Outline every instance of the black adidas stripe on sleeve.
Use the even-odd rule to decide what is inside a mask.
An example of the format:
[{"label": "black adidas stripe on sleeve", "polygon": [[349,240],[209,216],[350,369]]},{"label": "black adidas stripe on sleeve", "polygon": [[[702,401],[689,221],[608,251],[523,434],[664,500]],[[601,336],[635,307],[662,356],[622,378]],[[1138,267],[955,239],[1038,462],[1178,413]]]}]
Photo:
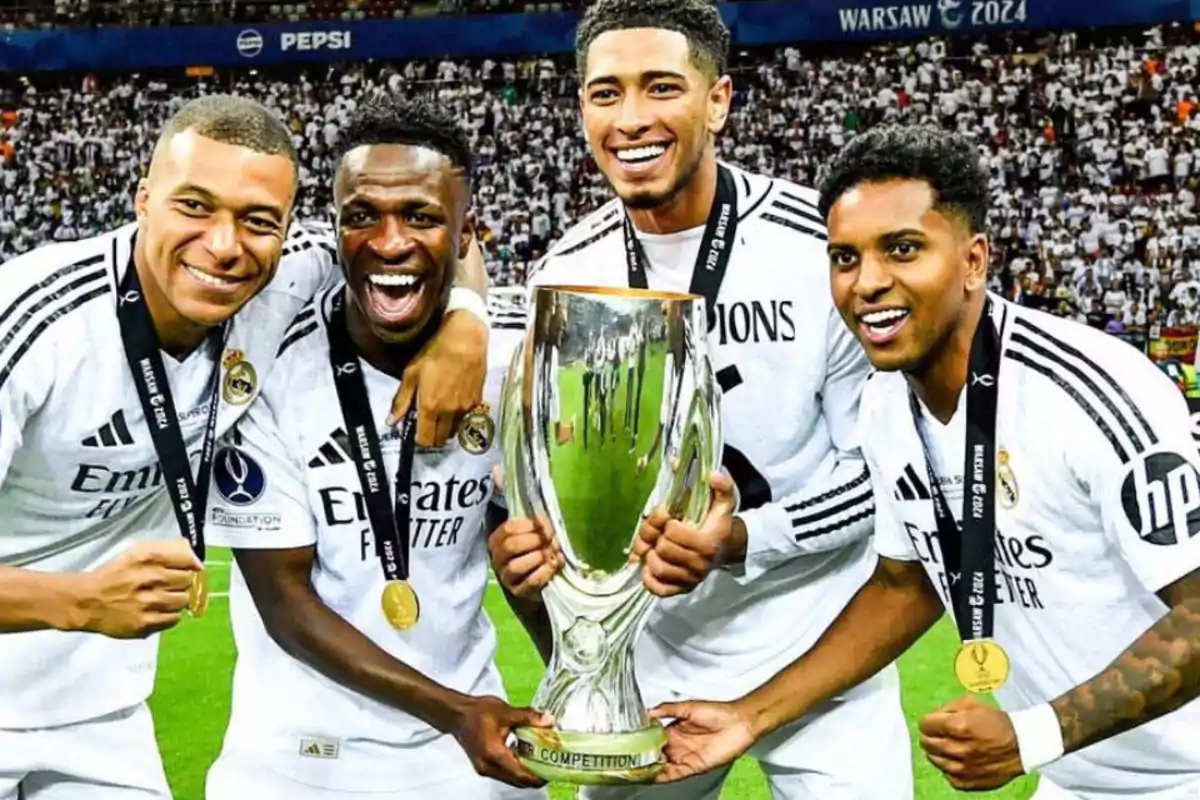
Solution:
[{"label": "black adidas stripe on sleeve", "polygon": [[287,331],[289,333],[303,326],[316,317],[316,310],[315,303],[311,301],[304,306],[300,310],[289,324]]},{"label": "black adidas stripe on sleeve", "polygon": [[739,221],[743,221],[755,213],[766,200],[770,197],[775,184],[775,180],[771,180],[765,189],[759,197],[745,209],[740,211],[739,216]]},{"label": "black adidas stripe on sleeve", "polygon": [[898,481],[896,488],[893,494],[897,500],[911,501],[916,500],[932,500],[931,491],[924,481],[911,464],[905,466],[904,473]]},{"label": "black adidas stripe on sleeve", "polygon": [[[1022,364],[1049,379],[1073,400],[1098,427],[1123,463],[1158,443],[1158,437],[1138,407],[1110,373],[1077,348],[1046,332],[1018,316],[1014,321],[1018,330],[1011,335],[1005,357]],[[1109,424],[1110,419],[1116,422],[1116,428]]]},{"label": "black adidas stripe on sleeve", "polygon": [[828,237],[819,217],[796,206],[777,200],[770,203],[767,210],[761,213],[760,218],[764,220],[802,233],[821,241],[827,241]]},{"label": "black adidas stripe on sleeve", "polygon": [[553,258],[568,256],[581,251],[593,245],[622,228],[622,221],[619,217],[619,209],[605,215],[604,219],[615,218],[613,221],[581,241],[571,245],[563,246],[564,239],[555,244],[547,254],[533,264],[526,274],[525,279],[526,284],[541,271],[547,261]]},{"label": "black adidas stripe on sleeve", "polygon": [[285,257],[308,250],[314,247],[318,247],[324,250],[333,258],[337,259],[337,252],[331,232],[321,228],[312,223],[295,223],[292,227],[284,244],[281,257]]},{"label": "black adidas stripe on sleeve", "polygon": [[59,270],[24,292],[6,308],[0,318],[0,387],[1,389],[24,356],[53,324],[95,299],[113,293],[102,254],[88,258]]},{"label": "black adidas stripe on sleeve", "polygon": [[611,223],[582,241],[576,244],[559,251],[548,254],[552,257],[563,257],[581,251],[594,244],[613,233],[621,229],[622,225],[620,219]]},{"label": "black adidas stripe on sleeve", "polygon": [[104,261],[104,254],[98,254],[61,268],[37,283],[29,287],[14,299],[0,314],[0,331],[4,331],[9,318],[20,308],[24,302],[35,295],[42,296],[64,277],[78,273],[90,267],[95,267]]},{"label": "black adidas stripe on sleeve", "polygon": [[827,534],[868,518],[874,514],[874,501],[869,475],[864,465],[863,469],[850,480],[816,497],[785,507],[786,511],[794,515],[792,519],[794,537],[797,542]]},{"label": "black adidas stripe on sleeve", "polygon": [[311,319],[308,323],[295,327],[289,331],[280,345],[275,358],[281,357],[288,349],[314,332],[319,329],[319,324],[315,319]]}]

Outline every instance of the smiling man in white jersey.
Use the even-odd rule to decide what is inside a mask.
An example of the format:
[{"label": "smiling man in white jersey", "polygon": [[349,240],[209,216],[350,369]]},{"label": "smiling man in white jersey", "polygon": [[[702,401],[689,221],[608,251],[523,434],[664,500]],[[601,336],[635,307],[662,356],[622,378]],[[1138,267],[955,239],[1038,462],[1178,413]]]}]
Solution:
[{"label": "smiling man in white jersey", "polygon": [[[587,11],[576,33],[583,121],[593,155],[618,197],[573,228],[548,254],[530,283],[640,287],[703,294],[711,314],[709,336],[717,378],[723,388],[724,466],[732,478],[714,477],[718,499],[700,527],[651,516],[635,549],[645,560],[645,584],[661,597],[637,646],[638,680],[650,703],[700,696],[735,697],[757,687],[806,650],[870,575],[875,559],[869,543],[874,505],[853,430],[857,404],[868,366],[859,346],[840,321],[827,293],[824,236],[812,190],[717,163],[715,141],[726,121],[733,89],[724,69],[730,37],[715,7],[704,0],[601,0]],[[911,796],[910,750],[894,669],[802,719],[755,750],[775,797],[900,800]],[[517,595],[533,600],[556,567],[556,554],[523,520],[513,520],[490,539],[500,579]],[[585,797],[716,798],[727,773],[720,771],[677,786],[586,789]],[[628,448],[632,431],[618,412],[617,446]],[[641,456],[656,432],[643,426],[635,446]],[[542,616],[528,615],[535,629]]]},{"label": "smiling man in white jersey", "polygon": [[[0,573],[0,799],[52,800],[169,797],[145,700],[153,687],[158,632],[178,622],[201,569],[209,444],[250,405],[290,320],[331,274],[332,258],[317,231],[296,224],[288,237],[297,170],[289,133],[270,112],[250,100],[212,95],[186,105],[165,127],[136,198],[138,222],[92,239],[43,247],[0,266]],[[430,396],[448,397],[471,366],[458,361],[429,376]],[[196,593],[194,611],[203,613],[203,593]]]},{"label": "smiling man in white jersey", "polygon": [[863,392],[860,431],[876,497],[876,545],[881,557],[875,575],[811,651],[759,690],[731,704],[684,703],[664,710],[683,719],[670,733],[673,778],[727,763],[758,739],[888,665],[949,610],[963,643],[952,670],[970,692],[995,690],[1001,711],[967,696],[927,715],[920,723],[921,746],[957,789],[997,788],[1023,773],[1041,772],[1037,798],[1183,800],[1200,796],[1200,467],[1185,401],[1171,382],[1142,353],[1096,330],[1009,303],[986,292],[990,251],[986,234],[988,187],[973,143],[934,128],[877,128],[852,141],[831,166],[820,201],[830,223],[829,266],[835,302],[877,369]]},{"label": "smiling man in white jersey", "polygon": [[447,115],[420,101],[407,102],[388,96],[360,105],[342,133],[334,191],[339,252],[346,282],[322,291],[294,322],[272,379],[215,459],[212,540],[233,547],[238,567],[231,585],[231,614],[238,650],[231,718],[222,754],[208,776],[207,800],[328,800],[355,797],[535,798],[541,781],[521,766],[504,742],[513,726],[547,723],[539,713],[508,706],[494,660],[497,637],[482,607],[489,571],[483,531],[494,492],[492,469],[499,462],[494,411],[507,358],[498,358],[491,375],[489,404],[468,415],[458,437],[439,450],[415,448],[412,413],[396,428],[380,424],[410,360],[441,323],[458,261],[469,253],[471,157],[465,135]]}]

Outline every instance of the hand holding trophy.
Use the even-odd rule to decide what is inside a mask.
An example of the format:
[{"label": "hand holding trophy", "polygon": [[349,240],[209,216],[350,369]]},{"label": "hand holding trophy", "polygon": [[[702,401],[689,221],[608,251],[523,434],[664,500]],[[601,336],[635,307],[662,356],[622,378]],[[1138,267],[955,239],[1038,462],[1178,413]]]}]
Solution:
[{"label": "hand holding trophy", "polygon": [[553,632],[553,654],[532,705],[556,718],[555,728],[518,728],[516,750],[524,766],[545,779],[595,785],[648,782],[662,769],[663,728],[647,713],[633,674],[633,647],[655,599],[643,584],[641,562],[629,558],[643,518],[663,507],[671,517],[697,525],[709,509],[713,491],[708,479],[719,460],[722,444],[717,389],[707,351],[705,304],[699,296],[658,292],[561,286],[535,290],[527,335],[509,370],[501,413],[506,497],[513,525],[530,527],[515,534],[550,538],[541,550],[545,568],[534,584],[553,574],[541,592]]}]

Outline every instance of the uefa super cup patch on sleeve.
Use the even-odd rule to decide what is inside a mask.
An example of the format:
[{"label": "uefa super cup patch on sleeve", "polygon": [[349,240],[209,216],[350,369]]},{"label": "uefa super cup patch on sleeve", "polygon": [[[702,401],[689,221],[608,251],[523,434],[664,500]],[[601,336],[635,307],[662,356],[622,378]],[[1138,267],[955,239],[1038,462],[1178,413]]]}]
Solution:
[{"label": "uefa super cup patch on sleeve", "polygon": [[255,459],[242,450],[235,447],[224,447],[219,450],[214,461],[213,474],[214,483],[221,498],[235,506],[242,507],[251,505],[261,498],[266,489],[267,483],[265,471]]},{"label": "uefa super cup patch on sleeve", "polygon": [[211,512],[211,523],[225,528],[264,531],[279,531],[282,526],[282,515],[268,511],[254,511],[249,508],[263,496],[268,486],[265,471],[257,461],[243,450],[235,447],[224,447],[219,450],[214,460],[213,471],[213,482],[219,498],[230,506],[215,505]]}]

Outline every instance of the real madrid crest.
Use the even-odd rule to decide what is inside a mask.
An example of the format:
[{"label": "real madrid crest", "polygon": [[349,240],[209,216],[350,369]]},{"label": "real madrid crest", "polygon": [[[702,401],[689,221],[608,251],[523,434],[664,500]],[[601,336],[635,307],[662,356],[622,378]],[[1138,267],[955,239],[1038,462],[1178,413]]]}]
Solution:
[{"label": "real madrid crest", "polygon": [[250,362],[243,360],[238,360],[228,366],[223,383],[223,397],[226,402],[233,405],[241,405],[246,403],[253,397],[257,387],[257,372]]},{"label": "real madrid crest", "polygon": [[458,437],[460,445],[465,451],[473,455],[479,455],[488,451],[492,444],[495,434],[495,423],[490,415],[488,406],[484,404],[476,407],[466,415],[460,427]]},{"label": "real madrid crest", "polygon": [[1012,509],[1017,505],[1019,498],[1019,488],[1010,463],[1010,456],[1005,448],[999,447],[997,454],[997,462],[996,471],[998,500],[1005,509]]}]

